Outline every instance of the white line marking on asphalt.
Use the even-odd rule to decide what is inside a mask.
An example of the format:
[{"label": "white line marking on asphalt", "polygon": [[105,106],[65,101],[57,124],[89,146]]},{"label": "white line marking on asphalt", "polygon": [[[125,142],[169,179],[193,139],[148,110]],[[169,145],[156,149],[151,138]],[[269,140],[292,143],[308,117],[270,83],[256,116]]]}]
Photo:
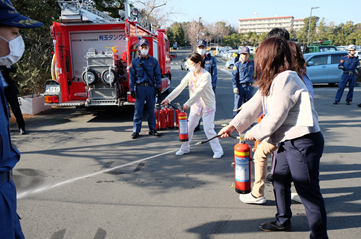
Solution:
[{"label": "white line marking on asphalt", "polygon": [[220,68],[220,70],[230,75],[232,75],[232,72],[228,71],[224,69]]},{"label": "white line marking on asphalt", "polygon": [[125,164],[110,168],[94,173],[86,175],[71,179],[61,182],[51,185],[43,187],[33,190],[29,190],[21,193],[17,195],[17,199],[21,199],[26,197],[32,194],[34,194],[42,192],[48,190],[67,184],[86,178],[92,177],[112,170],[124,167],[150,159],[154,158],[171,153],[172,153],[178,150],[179,149],[175,150],[174,150],[159,154],[142,159],[138,160]]}]

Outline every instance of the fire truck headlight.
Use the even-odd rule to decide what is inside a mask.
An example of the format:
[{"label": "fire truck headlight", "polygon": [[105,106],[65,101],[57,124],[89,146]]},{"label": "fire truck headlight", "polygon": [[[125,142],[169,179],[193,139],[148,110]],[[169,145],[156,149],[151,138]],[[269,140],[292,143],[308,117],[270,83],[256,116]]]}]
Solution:
[{"label": "fire truck headlight", "polygon": [[138,9],[137,8],[133,8],[131,12],[132,16],[137,17],[138,17],[139,13]]}]

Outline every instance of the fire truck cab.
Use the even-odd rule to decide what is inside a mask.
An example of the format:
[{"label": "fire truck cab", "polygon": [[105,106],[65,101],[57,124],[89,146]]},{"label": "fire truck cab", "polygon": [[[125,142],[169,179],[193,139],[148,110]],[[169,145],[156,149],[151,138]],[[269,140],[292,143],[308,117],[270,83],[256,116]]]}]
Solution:
[{"label": "fire truck cab", "polygon": [[129,66],[135,57],[139,57],[138,42],[141,37],[147,39],[150,45],[149,54],[158,60],[162,75],[161,88],[162,93],[169,89],[171,78],[171,65],[170,44],[164,29],[151,30],[151,24],[141,17],[135,8],[130,15],[129,1],[125,1],[125,11],[119,11],[120,18],[115,19],[79,1],[58,1],[61,8],[60,22],[54,22],[50,29],[54,45],[54,54],[52,64],[52,80],[48,80],[45,84],[45,91],[44,95],[46,105],[74,106],[92,106],[115,105],[119,106],[128,105],[134,105],[135,99],[131,97],[129,83]]}]

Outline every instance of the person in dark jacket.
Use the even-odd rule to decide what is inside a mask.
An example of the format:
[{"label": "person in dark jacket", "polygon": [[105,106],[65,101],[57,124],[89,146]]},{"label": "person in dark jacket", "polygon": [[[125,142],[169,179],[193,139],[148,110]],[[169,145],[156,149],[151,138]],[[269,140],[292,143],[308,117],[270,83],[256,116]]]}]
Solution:
[{"label": "person in dark jacket", "polygon": [[[20,159],[20,153],[14,146],[11,141],[9,122],[9,113],[4,91],[4,82],[9,85],[4,78],[5,73],[0,73],[0,156],[1,154],[0,163],[0,238],[8,238],[23,239],[25,238],[22,231],[19,218],[16,211],[17,209],[17,203],[16,188],[12,179],[13,169]],[[22,15],[17,11],[9,0],[2,0],[0,3],[0,66],[8,66],[14,64],[20,60],[23,54],[25,47],[24,42],[19,32],[19,28],[30,28],[39,27],[43,25],[42,23],[28,18]]]},{"label": "person in dark jacket", "polygon": [[7,101],[10,105],[12,111],[16,119],[19,130],[22,135],[27,133],[25,129],[25,122],[23,118],[18,99],[18,95],[19,91],[9,73],[15,73],[17,69],[16,67],[10,66],[0,66],[0,71],[2,74],[5,81],[4,83],[3,81],[5,97]]}]

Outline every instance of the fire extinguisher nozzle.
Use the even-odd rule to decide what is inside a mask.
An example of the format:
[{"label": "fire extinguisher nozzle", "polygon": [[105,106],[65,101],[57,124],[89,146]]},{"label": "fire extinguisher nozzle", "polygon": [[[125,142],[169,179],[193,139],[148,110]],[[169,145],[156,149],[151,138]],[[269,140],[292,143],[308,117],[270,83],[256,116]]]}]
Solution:
[{"label": "fire extinguisher nozzle", "polygon": [[194,145],[199,145],[203,143],[204,142],[198,142]]}]

